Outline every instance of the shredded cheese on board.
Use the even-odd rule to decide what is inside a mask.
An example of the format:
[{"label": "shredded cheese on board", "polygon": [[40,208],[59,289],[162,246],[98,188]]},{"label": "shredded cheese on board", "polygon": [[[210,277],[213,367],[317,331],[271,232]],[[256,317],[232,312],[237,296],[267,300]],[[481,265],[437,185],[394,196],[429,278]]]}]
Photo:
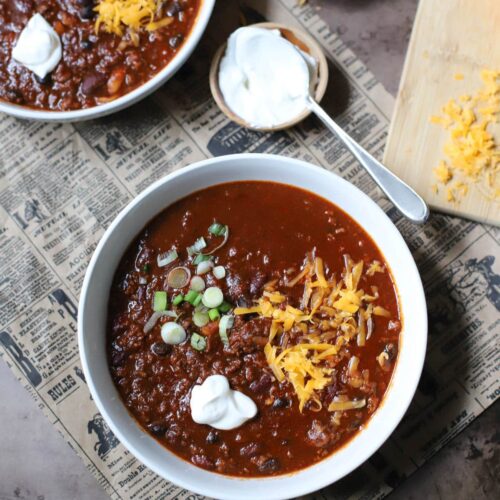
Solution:
[{"label": "shredded cheese on board", "polygon": [[97,13],[95,28],[97,33],[101,27],[105,32],[115,34],[120,36],[124,34],[124,29],[127,28],[133,32],[136,32],[142,29],[149,31],[153,31],[162,27],[167,26],[173,22],[173,17],[165,17],[161,19],[155,19],[160,13],[163,2],[160,0],[100,0],[93,10]]},{"label": "shredded cheese on board", "polygon": [[[470,184],[481,183],[485,186],[489,193],[489,199],[500,199],[500,151],[494,137],[489,128],[498,121],[497,117],[500,112],[500,71],[483,70],[480,75],[483,82],[483,88],[474,96],[464,95],[459,98],[460,104],[455,99],[451,99],[442,109],[442,115],[430,117],[431,123],[438,124],[449,131],[449,138],[444,147],[446,159],[438,164],[433,171],[438,182],[437,191],[441,185],[446,187],[445,195],[448,202],[458,202],[468,194]],[[463,75],[455,75],[456,80],[463,79]]]},{"label": "shredded cheese on board", "polygon": [[[300,309],[287,304],[287,297],[275,288],[276,282],[268,285],[262,296],[253,307],[239,307],[234,310],[235,315],[255,314],[271,320],[268,341],[264,348],[265,358],[276,379],[280,382],[287,380],[293,387],[299,402],[299,408],[301,412],[308,402],[311,409],[321,410],[322,406],[319,393],[331,383],[335,364],[335,358],[343,347],[354,341],[360,346],[364,346],[373,331],[373,316],[391,317],[390,311],[373,303],[379,298],[377,288],[373,286],[370,294],[359,288],[360,281],[363,275],[364,265],[363,261],[355,262],[346,254],[344,258],[345,267],[341,278],[338,282],[333,276],[328,279],[325,275],[323,261],[318,257],[313,258],[309,256],[297,276],[287,282],[286,286],[290,288],[302,284],[304,288]],[[371,276],[376,272],[385,272],[380,262],[374,260],[364,274]],[[359,401],[352,401],[340,406],[345,409],[361,408],[366,403]],[[294,332],[300,336],[299,342],[293,345],[288,344],[289,334]],[[331,405],[330,411],[336,411],[340,405]]]}]

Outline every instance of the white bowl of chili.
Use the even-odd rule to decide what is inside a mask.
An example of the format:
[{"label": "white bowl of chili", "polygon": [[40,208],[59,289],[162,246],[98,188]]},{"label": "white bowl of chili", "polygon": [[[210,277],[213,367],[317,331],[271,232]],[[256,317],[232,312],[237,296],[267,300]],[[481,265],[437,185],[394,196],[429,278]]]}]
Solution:
[{"label": "white bowl of chili", "polygon": [[[168,42],[176,38],[161,40],[167,48],[151,47],[144,52],[130,42],[127,50],[136,52],[111,66],[111,73],[106,73],[111,58],[119,52],[113,41],[110,45],[110,35],[104,34],[103,46],[99,46],[102,30],[97,34],[92,31],[95,23],[95,19],[79,18],[72,9],[63,11],[63,6],[56,2],[46,15],[50,24],[61,30],[67,30],[59,34],[63,37],[62,61],[48,77],[47,83],[31,74],[27,69],[12,59],[3,67],[0,63],[0,69],[9,73],[12,69],[10,88],[1,90],[7,95],[13,94],[14,101],[0,98],[0,111],[18,118],[50,122],[75,122],[98,118],[111,114],[133,105],[153,92],[168,81],[181,67],[193,52],[205,30],[215,5],[215,0],[193,0],[192,18],[180,22],[175,11],[168,20],[175,19],[171,26],[182,26],[182,45],[168,48]],[[92,88],[112,89],[119,87],[118,80],[121,85],[114,95],[97,97],[98,101],[85,108],[81,103],[73,105],[67,110],[55,109],[53,102],[63,102],[66,98],[81,101],[78,96],[85,94],[85,89],[89,89],[89,98],[94,99]],[[23,25],[18,25],[19,19],[37,13],[36,6],[30,7],[33,12],[12,13],[9,9],[15,9],[14,4],[8,9],[6,15],[12,15],[12,29],[14,34],[22,30]],[[6,51],[12,51],[16,36],[7,38]],[[31,99],[35,102],[15,103],[15,94],[24,95],[23,99]],[[47,90],[54,81],[61,88],[57,95]],[[136,62],[147,68],[147,74],[143,79],[140,75],[140,70],[135,67]],[[60,9],[67,24],[62,24],[58,19]],[[157,67],[163,60],[159,57],[165,57],[166,64],[157,72]],[[102,69],[99,65],[100,59],[108,60]],[[42,92],[48,92],[42,100],[36,96]],[[148,53],[155,54],[159,59],[149,59]],[[78,68],[73,79],[72,68],[76,64]],[[89,59],[89,55],[93,50],[97,51],[95,57]],[[78,5],[83,5],[82,9],[88,8],[84,0]],[[91,45],[78,48],[84,41]],[[156,43],[146,37],[146,43]],[[102,53],[106,53],[106,58],[102,58]],[[127,83],[129,76],[132,83]],[[121,40],[126,41],[125,35]],[[66,62],[65,57],[71,58]]]},{"label": "white bowl of chili", "polygon": [[[351,184],[326,170],[298,160],[272,155],[241,154],[206,160],[170,174],[152,185],[133,200],[117,217],[101,239],[91,260],[84,281],[79,305],[78,334],[81,360],[88,385],[96,405],[120,441],[142,462],[162,477],[184,488],[209,497],[234,500],[281,499],[303,495],[324,487],[338,480],[366,461],[388,438],[402,419],[415,393],[424,362],[427,339],[427,318],[425,297],[420,277],[414,261],[401,235],[385,213],[367,196]],[[286,179],[286,185],[312,193],[333,204],[367,232],[382,255],[397,290],[399,317],[402,321],[397,358],[388,387],[379,406],[365,423],[342,447],[311,465],[303,464],[291,473],[262,477],[240,477],[218,474],[198,467],[170,451],[139,426],[123,403],[111,376],[106,350],[108,300],[116,269],[124,252],[148,223],[166,208],[192,194],[228,182],[257,181],[281,183]],[[294,213],[292,207],[283,207],[283,217]]]}]

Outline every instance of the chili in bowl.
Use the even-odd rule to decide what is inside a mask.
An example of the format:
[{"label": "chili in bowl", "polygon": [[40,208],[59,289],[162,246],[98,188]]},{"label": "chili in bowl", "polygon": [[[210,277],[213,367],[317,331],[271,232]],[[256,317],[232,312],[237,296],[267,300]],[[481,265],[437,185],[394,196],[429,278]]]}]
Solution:
[{"label": "chili in bowl", "polygon": [[19,0],[7,0],[0,7],[0,110],[18,117],[51,121],[77,121],[105,115],[133,104],[153,91],[168,80],[182,65],[194,49],[207,24],[214,5],[214,0],[45,0],[38,2]]},{"label": "chili in bowl", "polygon": [[[87,272],[80,301],[79,340],[83,365],[95,402],[119,439],[143,462],[164,477],[195,492],[219,498],[286,498],[314,491],[342,477],[364,461],[384,442],[402,417],[414,393],[422,367],[426,343],[426,307],[421,282],[411,255],[395,227],[376,205],[352,185],[323,170],[296,160],[266,155],[236,155],[206,161],[166,177],[145,191],[120,214],[101,240]],[[243,480],[252,488],[240,488]]]}]

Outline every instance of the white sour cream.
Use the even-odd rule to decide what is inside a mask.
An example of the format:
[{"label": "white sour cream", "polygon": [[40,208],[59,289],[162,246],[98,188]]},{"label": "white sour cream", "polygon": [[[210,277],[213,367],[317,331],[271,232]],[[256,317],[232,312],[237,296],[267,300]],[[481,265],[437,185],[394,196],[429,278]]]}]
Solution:
[{"label": "white sour cream", "polygon": [[195,422],[201,424],[207,424],[217,429],[224,430],[230,430],[238,427],[248,420],[254,417],[257,413],[257,407],[253,400],[241,392],[230,389],[229,383],[226,377],[221,375],[211,375],[200,385],[193,386],[190,403],[192,417]]},{"label": "white sour cream", "polygon": [[257,128],[276,126],[292,120],[307,108],[306,101],[316,67],[316,61],[283,37],[279,31],[252,27],[244,27],[237,30],[229,37],[226,52],[221,61],[218,76],[220,89],[226,104],[232,111],[250,125]]},{"label": "white sour cream", "polygon": [[47,21],[38,13],[33,15],[21,33],[12,52],[12,57],[18,62],[25,66],[39,77],[43,78],[55,68],[62,58],[62,48],[60,39],[58,35]]}]

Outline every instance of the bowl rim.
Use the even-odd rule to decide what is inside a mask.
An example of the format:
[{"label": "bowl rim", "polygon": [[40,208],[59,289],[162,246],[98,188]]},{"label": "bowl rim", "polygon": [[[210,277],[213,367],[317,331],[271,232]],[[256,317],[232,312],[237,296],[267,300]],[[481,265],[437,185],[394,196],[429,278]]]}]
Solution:
[{"label": "bowl rim", "polygon": [[49,122],[78,122],[106,116],[131,106],[152,93],[165,83],[177,72],[190,56],[200,40],[205,30],[212,13],[216,0],[201,0],[201,2],[197,16],[187,38],[175,56],[156,74],[138,87],[110,102],[88,108],[65,111],[42,110],[8,102],[0,99],[0,111],[17,118]]},{"label": "bowl rim", "polygon": [[[414,397],[424,364],[427,342],[427,311],[424,290],[418,270],[409,249],[396,227],[379,206],[357,187],[333,173],[301,160],[270,154],[243,153],[207,159],[175,171],[156,181],[137,196],[119,213],[102,236],[88,265],[80,295],[78,319],[78,340],[81,362],[90,392],[100,412],[121,443],[139,460],[161,477],[181,487],[199,494],[228,500],[262,498],[267,500],[292,498],[310,493],[336,482],[357,468],[376,452],[394,431],[401,421]],[[286,162],[292,168],[304,169],[310,174],[318,177],[329,176],[347,191],[357,191],[358,196],[369,205],[373,216],[382,217],[391,229],[392,234],[385,235],[393,239],[406,260],[405,274],[412,275],[411,308],[420,313],[419,338],[417,345],[413,345],[411,353],[406,351],[406,357],[411,358],[414,368],[409,379],[399,376],[398,386],[405,385],[405,393],[399,394],[398,407],[393,413],[389,424],[384,424],[381,432],[375,434],[345,470],[332,471],[332,476],[316,474],[313,488],[308,480],[295,482],[292,491],[285,492],[283,482],[291,480],[328,462],[346,449],[354,448],[353,443],[358,442],[361,435],[366,435],[375,418],[387,405],[388,396],[395,391],[395,380],[406,341],[406,337],[400,337],[401,348],[391,381],[380,406],[370,418],[367,425],[342,447],[319,462],[298,471],[278,476],[245,478],[222,475],[202,470],[163,448],[187,466],[219,479],[218,486],[208,486],[206,482],[176,477],[168,469],[159,467],[149,455],[137,450],[126,435],[109,414],[106,403],[100,396],[98,386],[100,381],[95,381],[89,367],[87,355],[88,346],[84,336],[85,326],[87,295],[100,254],[110,236],[122,222],[156,190],[182,176],[188,176],[219,163],[229,163],[236,161],[247,163],[246,169],[256,162]],[[265,497],[255,496],[255,492],[242,491],[240,496],[227,496],[223,486],[225,481],[236,481],[241,486],[250,486],[256,482],[268,483],[269,488]],[[379,247],[379,242],[365,226],[342,206],[337,205],[359,224]],[[194,188],[181,198],[208,186],[233,181],[231,180],[208,183]],[[307,187],[302,188],[324,198],[324,196]],[[292,182],[273,180],[297,187],[301,187]],[[406,318],[404,318],[402,335],[406,328]],[[146,435],[145,431],[134,421],[135,425]],[[400,288],[393,275],[397,289],[400,294]],[[273,182],[272,178],[260,180]],[[250,177],[246,180],[258,180]],[[326,200],[335,204],[330,198]],[[392,270],[391,262],[387,261]]]}]

